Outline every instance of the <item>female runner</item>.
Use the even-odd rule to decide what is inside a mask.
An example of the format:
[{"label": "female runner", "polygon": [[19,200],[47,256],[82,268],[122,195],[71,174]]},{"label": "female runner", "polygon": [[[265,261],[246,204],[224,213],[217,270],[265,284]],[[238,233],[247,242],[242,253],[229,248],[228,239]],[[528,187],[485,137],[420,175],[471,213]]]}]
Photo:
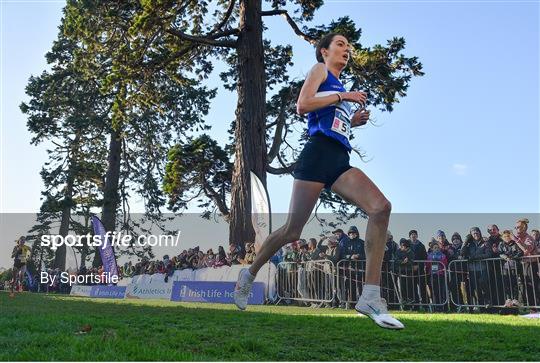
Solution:
[{"label": "female runner", "polygon": [[300,155],[293,173],[294,181],[288,216],[286,224],[269,235],[265,241],[251,266],[240,271],[234,294],[234,302],[242,311],[246,308],[253,281],[260,268],[284,245],[299,239],[303,230],[323,188],[331,190],[345,200],[364,210],[369,216],[366,233],[366,267],[365,284],[355,308],[358,312],[371,318],[380,327],[391,329],[403,329],[404,325],[388,313],[386,301],[381,298],[380,284],[382,263],[391,208],[391,204],[375,184],[360,170],[349,165],[349,155],[352,148],[349,142],[350,127],[365,125],[369,117],[369,111],[361,109],[353,113],[350,106],[354,103],[364,106],[366,99],[366,92],[347,92],[339,79],[341,72],[347,65],[350,55],[350,47],[347,39],[339,34],[329,34],[322,38],[316,48],[316,56],[318,63],[312,67],[302,87],[297,103],[297,113],[308,114],[308,131],[310,138]]}]

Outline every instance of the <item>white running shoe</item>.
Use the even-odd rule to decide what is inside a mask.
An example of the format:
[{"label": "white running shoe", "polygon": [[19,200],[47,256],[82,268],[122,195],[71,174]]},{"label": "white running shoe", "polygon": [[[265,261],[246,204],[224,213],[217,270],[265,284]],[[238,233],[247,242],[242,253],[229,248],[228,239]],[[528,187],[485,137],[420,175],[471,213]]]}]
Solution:
[{"label": "white running shoe", "polygon": [[398,320],[388,313],[386,299],[380,298],[369,300],[365,299],[362,295],[355,306],[355,310],[359,313],[364,315],[370,318],[379,326],[383,328],[392,329],[403,329],[404,325]]},{"label": "white running shoe", "polygon": [[240,270],[237,282],[233,294],[235,305],[241,310],[245,310],[247,306],[249,297],[254,279],[254,278],[249,271],[248,268],[245,268]]}]

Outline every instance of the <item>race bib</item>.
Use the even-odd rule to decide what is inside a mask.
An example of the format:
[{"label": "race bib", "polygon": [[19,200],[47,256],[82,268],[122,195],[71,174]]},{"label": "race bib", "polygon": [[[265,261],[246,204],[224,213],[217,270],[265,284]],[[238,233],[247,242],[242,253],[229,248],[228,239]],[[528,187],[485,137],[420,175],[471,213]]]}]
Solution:
[{"label": "race bib", "polygon": [[335,112],[334,121],[333,119],[331,130],[339,134],[348,138],[349,138],[350,130],[350,121],[349,119],[344,112],[337,108],[336,108]]},{"label": "race bib", "polygon": [[439,266],[436,264],[432,264],[431,268],[432,272],[437,272],[439,270]]}]

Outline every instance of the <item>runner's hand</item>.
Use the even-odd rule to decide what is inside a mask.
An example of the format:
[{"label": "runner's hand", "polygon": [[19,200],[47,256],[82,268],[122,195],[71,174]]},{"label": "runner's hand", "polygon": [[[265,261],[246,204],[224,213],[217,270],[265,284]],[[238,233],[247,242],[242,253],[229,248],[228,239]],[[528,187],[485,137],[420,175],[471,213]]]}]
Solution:
[{"label": "runner's hand", "polygon": [[367,98],[367,93],[358,91],[354,91],[352,92],[345,92],[341,93],[342,100],[357,103],[365,107],[365,103]]},{"label": "runner's hand", "polygon": [[353,127],[362,126],[366,124],[369,119],[370,115],[370,111],[369,111],[365,109],[361,109],[357,111],[356,111],[353,116],[351,122],[351,127]]}]

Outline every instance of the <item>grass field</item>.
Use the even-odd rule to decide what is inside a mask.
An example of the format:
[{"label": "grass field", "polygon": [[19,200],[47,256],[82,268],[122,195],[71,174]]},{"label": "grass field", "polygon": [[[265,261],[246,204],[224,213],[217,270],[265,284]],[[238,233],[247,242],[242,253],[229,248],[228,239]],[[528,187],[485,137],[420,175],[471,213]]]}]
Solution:
[{"label": "grass field", "polygon": [[[376,327],[369,319],[344,310],[272,306],[250,306],[249,311],[241,312],[231,305],[179,303],[165,301],[107,300],[24,293],[11,300],[6,293],[0,291],[0,360],[113,360],[251,360],[255,361],[288,360],[347,361],[351,360],[506,361],[540,360],[540,325],[538,321],[513,316],[444,314],[396,313],[406,326],[404,331],[389,331]],[[75,334],[87,324],[93,328],[85,334]]]}]

